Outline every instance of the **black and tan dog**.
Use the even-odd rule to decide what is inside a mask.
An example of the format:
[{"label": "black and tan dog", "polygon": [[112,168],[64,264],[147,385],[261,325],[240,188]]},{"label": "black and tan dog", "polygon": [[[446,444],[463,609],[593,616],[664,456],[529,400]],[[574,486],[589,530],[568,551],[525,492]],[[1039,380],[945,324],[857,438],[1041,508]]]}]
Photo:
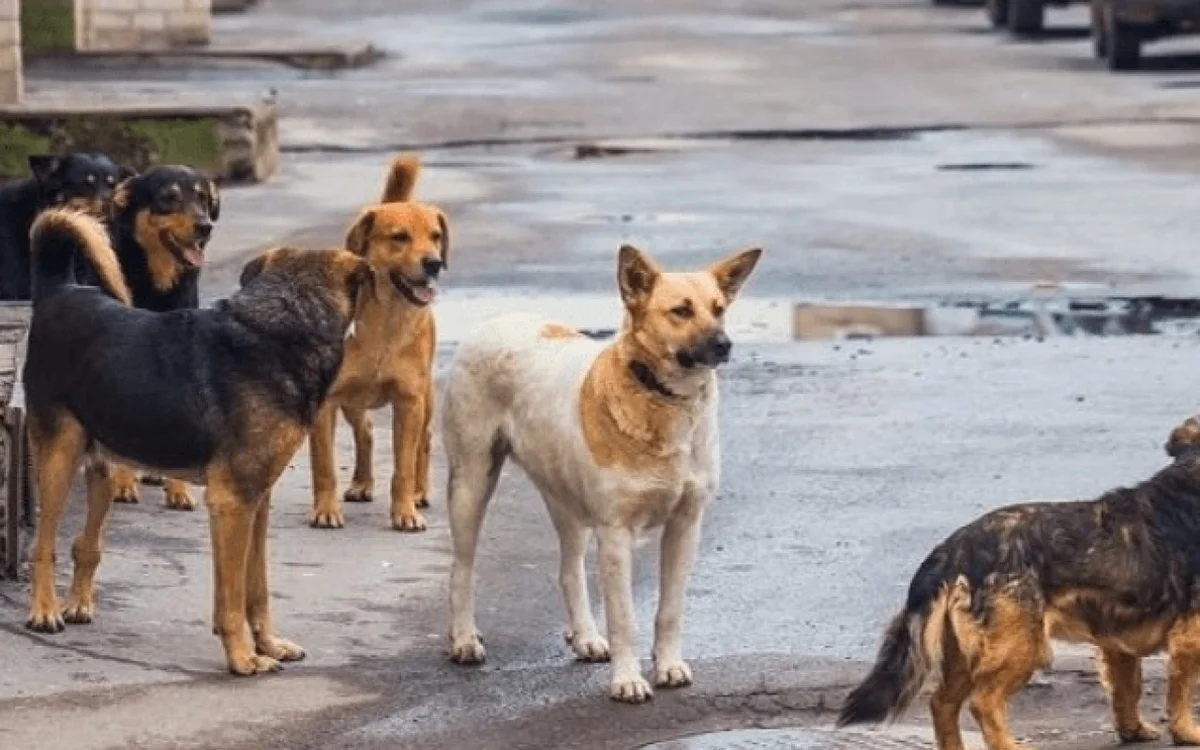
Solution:
[{"label": "black and tan dog", "polygon": [[[156,166],[119,184],[111,199],[109,229],[122,272],[132,296],[132,306],[158,312],[197,308],[199,304],[199,279],[204,260],[204,252],[220,214],[219,190],[212,181],[186,166]],[[134,503],[139,501],[137,473],[126,467],[114,467],[114,501]],[[174,479],[166,479],[163,484],[166,507],[180,510],[192,510],[196,506],[185,483]],[[146,482],[158,482],[157,478],[145,477]]]},{"label": "black and tan dog", "polygon": [[107,211],[109,200],[118,183],[134,174],[132,169],[118,165],[107,155],[96,152],[80,151],[63,155],[31,155],[28,159],[31,177],[0,188],[0,300],[21,301],[30,299],[30,230],[38,213],[48,208],[67,206],[101,215]]},{"label": "black and tan dog", "polygon": [[1142,691],[1140,658],[1165,650],[1168,656],[1168,728],[1176,745],[1200,745],[1200,729],[1192,715],[1193,691],[1200,672],[1200,417],[1191,417],[1172,432],[1165,449],[1175,462],[1136,487],[1112,490],[1093,501],[1031,503],[1000,508],[959,529],[930,553],[911,580],[905,609],[891,621],[872,672],[850,694],[840,712],[838,726],[898,718],[917,695],[928,675],[941,675],[930,703],[938,750],[963,750],[958,720],[962,705],[967,701],[990,750],[1017,750],[1007,725],[1008,702],[1036,670],[1051,664],[1050,638],[1095,645],[1117,732],[1123,742],[1151,741],[1160,733],[1142,718],[1138,706]]},{"label": "black and tan dog", "polygon": [[[93,580],[101,557],[103,525],[112,500],[109,459],[206,486],[214,559],[214,629],[222,641],[230,671],[243,676],[279,668],[279,662],[303,658],[303,649],[276,636],[269,609],[266,542],[271,489],[306,436],[338,370],[361,290],[369,284],[370,268],[361,258],[343,250],[311,252],[272,249],[245,266],[241,291],[209,308],[158,313],[127,307],[130,295],[101,224],[83,214],[53,209],[40,217],[33,228],[34,306],[24,373],[28,410],[28,429],[40,509],[33,553],[32,601],[27,627],[40,632],[58,632],[66,622],[90,622],[94,613]],[[60,609],[54,586],[55,539],[73,476],[86,458],[88,508],[84,530],[73,544],[74,578],[66,608]],[[102,288],[72,285],[72,257],[88,258]]]}]

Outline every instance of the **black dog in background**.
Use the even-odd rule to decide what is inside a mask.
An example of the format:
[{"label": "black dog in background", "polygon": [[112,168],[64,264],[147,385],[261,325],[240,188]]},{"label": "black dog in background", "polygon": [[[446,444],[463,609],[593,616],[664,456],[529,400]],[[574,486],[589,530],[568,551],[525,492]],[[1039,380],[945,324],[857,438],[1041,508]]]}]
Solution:
[{"label": "black dog in background", "polygon": [[135,174],[134,170],[117,164],[108,156],[98,152],[80,151],[63,155],[31,155],[27,160],[33,176],[0,187],[0,300],[22,301],[31,299],[30,278],[30,230],[37,215],[46,208],[59,207],[77,208],[101,217],[106,213],[109,201],[118,184]]}]

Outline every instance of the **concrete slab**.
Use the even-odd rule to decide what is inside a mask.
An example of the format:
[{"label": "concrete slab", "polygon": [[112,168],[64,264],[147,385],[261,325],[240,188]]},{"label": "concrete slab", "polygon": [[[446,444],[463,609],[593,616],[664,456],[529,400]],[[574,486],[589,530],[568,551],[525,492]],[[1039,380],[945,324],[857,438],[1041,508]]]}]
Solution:
[{"label": "concrete slab", "polygon": [[338,41],[318,41],[302,39],[273,39],[268,38],[249,41],[216,39],[207,45],[188,46],[148,51],[113,50],[109,51],[91,51],[74,55],[82,62],[94,59],[101,59],[133,62],[149,60],[186,60],[193,63],[205,60],[253,60],[273,62],[307,70],[338,70],[364,67],[382,58],[384,54],[369,42],[360,40]]}]

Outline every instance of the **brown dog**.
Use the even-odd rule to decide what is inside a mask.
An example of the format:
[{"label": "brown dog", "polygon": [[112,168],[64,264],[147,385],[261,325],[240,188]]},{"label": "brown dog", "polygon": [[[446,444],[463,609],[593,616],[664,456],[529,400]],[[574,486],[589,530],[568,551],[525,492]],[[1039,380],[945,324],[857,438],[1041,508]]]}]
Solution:
[{"label": "brown dog", "polygon": [[1165,650],[1168,656],[1167,725],[1176,745],[1200,745],[1200,729],[1193,718],[1192,699],[1200,668],[1200,418],[1192,417],[1172,431],[1165,450],[1175,461],[1135,487],[1115,489],[1092,501],[1031,503],[1000,508],[957,530],[927,556],[910,583],[906,607],[891,621],[872,671],[847,699],[839,716],[838,726],[898,718],[917,695],[929,675],[938,675],[931,710],[938,750],[963,750],[958,721],[963,703],[968,702],[989,750],[1017,750],[1008,727],[1008,702],[1036,671],[1051,664],[1050,639],[1093,644],[1099,653],[1102,678],[1109,696],[1115,730],[1123,743],[1156,740],[1160,731],[1141,717],[1138,704],[1142,695],[1141,658]]},{"label": "brown dog", "polygon": [[435,282],[448,261],[449,233],[445,213],[433,206],[409,201],[421,167],[416,156],[406,155],[393,160],[380,204],[364,209],[348,232],[346,247],[367,260],[374,272],[375,290],[365,297],[355,322],[355,335],[348,343],[343,363],[325,404],[318,415],[309,441],[315,494],[311,525],[318,528],[342,528],[344,521],[341,504],[337,497],[333,442],[339,408],[353,429],[355,448],[355,466],[352,484],[344,496],[347,502],[371,501],[374,485],[372,465],[373,439],[368,411],[390,405],[393,411],[393,469],[390,513],[392,529],[407,531],[424,531],[426,522],[417,508],[428,506],[428,481],[434,384],[432,370],[436,339],[434,318],[429,306],[435,296]]}]

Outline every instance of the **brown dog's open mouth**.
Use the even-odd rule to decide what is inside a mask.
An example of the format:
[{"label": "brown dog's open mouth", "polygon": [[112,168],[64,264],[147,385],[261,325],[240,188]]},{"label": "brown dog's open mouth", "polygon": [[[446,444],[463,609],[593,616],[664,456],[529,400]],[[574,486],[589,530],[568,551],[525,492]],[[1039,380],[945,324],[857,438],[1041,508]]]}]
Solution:
[{"label": "brown dog's open mouth", "polygon": [[193,269],[198,269],[204,265],[204,247],[198,242],[182,243],[169,232],[164,230],[160,234],[161,241],[181,262]]},{"label": "brown dog's open mouth", "polygon": [[437,292],[436,286],[430,281],[414,282],[408,279],[398,272],[394,271],[388,274],[392,284],[403,297],[413,304],[419,306],[424,306],[429,304],[435,299]]}]

